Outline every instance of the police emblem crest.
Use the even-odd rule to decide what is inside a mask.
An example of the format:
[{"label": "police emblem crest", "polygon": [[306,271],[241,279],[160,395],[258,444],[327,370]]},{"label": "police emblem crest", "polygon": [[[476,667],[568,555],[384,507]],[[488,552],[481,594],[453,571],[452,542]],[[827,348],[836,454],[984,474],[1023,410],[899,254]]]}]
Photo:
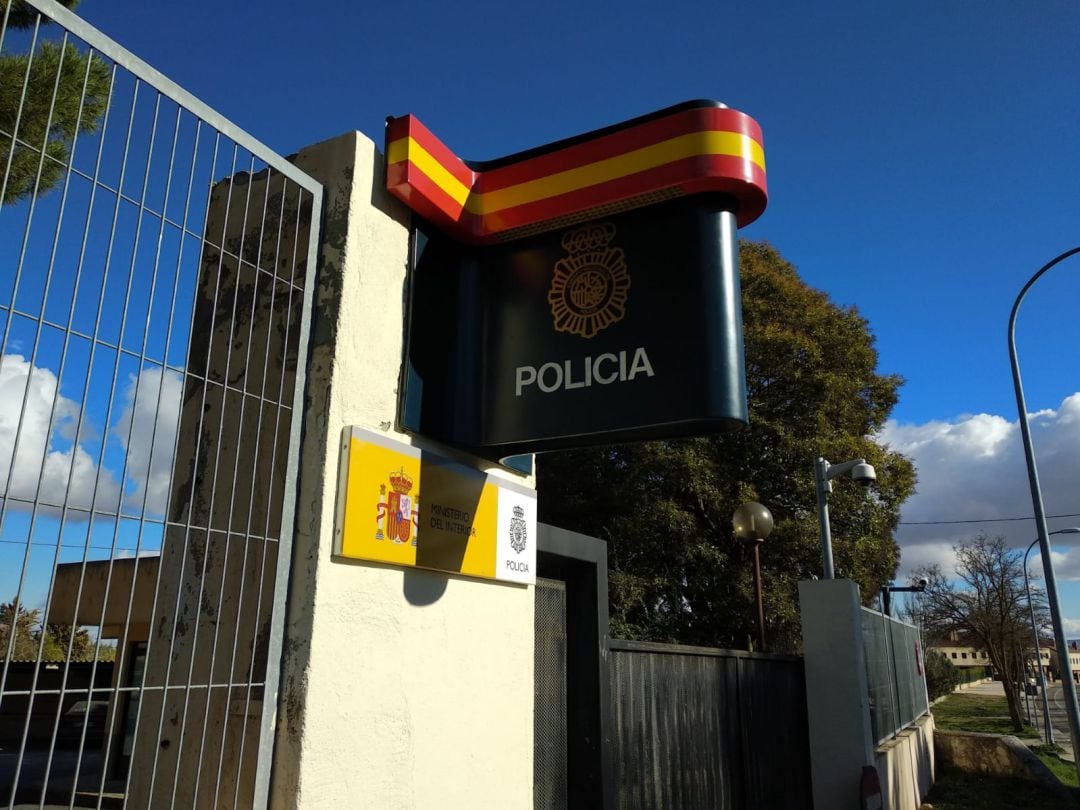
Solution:
[{"label": "police emblem crest", "polygon": [[567,332],[585,338],[592,338],[600,331],[622,320],[626,313],[626,304],[631,283],[623,250],[609,245],[616,235],[615,224],[609,223],[591,224],[567,231],[562,237],[561,244],[569,255],[562,258],[555,264],[554,274],[548,296],[556,331]]},{"label": "police emblem crest", "polygon": [[527,540],[527,527],[524,518],[525,512],[521,506],[513,506],[513,516],[510,523],[510,544],[516,553],[520,554],[526,548]]}]

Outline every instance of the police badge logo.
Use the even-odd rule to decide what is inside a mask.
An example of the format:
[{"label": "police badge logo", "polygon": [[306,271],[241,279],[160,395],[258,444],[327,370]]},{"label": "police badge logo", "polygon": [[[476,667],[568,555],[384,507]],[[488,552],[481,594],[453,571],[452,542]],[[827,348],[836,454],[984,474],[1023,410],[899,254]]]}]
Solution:
[{"label": "police badge logo", "polygon": [[609,223],[591,224],[568,231],[562,237],[561,244],[569,255],[560,259],[555,265],[554,274],[548,296],[556,331],[567,332],[585,338],[592,338],[600,331],[622,320],[626,313],[626,304],[631,283],[623,250],[609,245],[616,233],[615,224]]},{"label": "police badge logo", "polygon": [[521,506],[513,506],[513,516],[510,523],[510,544],[516,553],[520,554],[526,548],[527,540],[527,530],[526,523],[524,519],[525,512]]}]

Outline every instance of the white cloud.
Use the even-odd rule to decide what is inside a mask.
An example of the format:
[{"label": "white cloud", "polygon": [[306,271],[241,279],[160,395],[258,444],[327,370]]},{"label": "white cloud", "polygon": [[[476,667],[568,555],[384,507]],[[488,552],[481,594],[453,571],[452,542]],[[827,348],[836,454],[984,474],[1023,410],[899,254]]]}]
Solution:
[{"label": "white cloud", "polygon": [[[1018,421],[991,414],[976,414],[918,424],[888,422],[878,438],[915,461],[918,472],[918,490],[902,508],[903,522],[974,520],[1032,515],[1033,511]],[[1080,513],[1080,392],[1066,398],[1056,410],[1048,409],[1029,416],[1047,514]],[[923,562],[938,562],[946,572],[952,568],[951,546],[983,530],[991,535],[1003,534],[1014,547],[1025,548],[1037,536],[1033,520],[1029,521],[950,525],[901,525],[897,538],[902,550],[901,578]],[[1055,570],[1061,578],[1080,579],[1080,549],[1055,554]],[[1080,518],[1050,520],[1051,530],[1080,524]],[[1067,536],[1053,540],[1061,547],[1075,540]]]},{"label": "white cloud", "polygon": [[1077,619],[1062,617],[1062,622],[1065,634],[1069,638],[1080,636],[1080,619]]},{"label": "white cloud", "polygon": [[[0,357],[0,493],[26,500],[38,498],[47,505],[60,506],[66,501],[72,508],[87,509],[94,500],[98,509],[114,509],[118,499],[119,483],[106,469],[99,477],[96,463],[74,435],[80,412],[79,404],[59,393],[57,376],[49,369],[34,367],[20,354],[8,354]],[[56,449],[56,437],[71,445],[66,450]]]},{"label": "white cloud", "polygon": [[99,449],[95,444],[88,452],[86,445],[93,436],[93,425],[104,419],[104,414],[84,413],[79,427],[81,404],[59,392],[56,374],[50,369],[34,366],[19,353],[0,356],[0,494],[23,500],[8,502],[12,508],[29,508],[27,501],[38,499],[45,507],[54,508],[67,504],[71,509],[115,511],[120,501],[122,476],[125,482],[125,504],[140,511],[145,493],[147,512],[161,514],[166,503],[182,386],[181,375],[150,367],[129,379],[121,412],[111,431],[127,454],[127,470],[98,467]]},{"label": "white cloud", "polygon": [[145,511],[152,514],[162,515],[167,505],[179,411],[183,389],[183,380],[180,374],[159,368],[146,368],[137,377],[131,374],[125,394],[126,405],[112,430],[127,453],[127,490],[125,494],[125,505],[138,512]]}]

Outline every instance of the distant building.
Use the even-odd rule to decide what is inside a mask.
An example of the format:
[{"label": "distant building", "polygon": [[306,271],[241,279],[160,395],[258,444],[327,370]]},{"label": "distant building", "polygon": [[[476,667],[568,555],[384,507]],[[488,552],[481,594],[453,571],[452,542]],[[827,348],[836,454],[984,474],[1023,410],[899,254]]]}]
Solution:
[{"label": "distant building", "polygon": [[[955,667],[962,668],[984,667],[988,676],[993,675],[996,671],[986,651],[957,632],[952,632],[947,640],[928,642],[927,649],[943,654]],[[1056,649],[1052,641],[1040,639],[1039,666],[1047,679],[1053,679],[1059,670]],[[1080,642],[1070,642],[1070,659],[1074,680],[1080,684]],[[1030,669],[1034,661],[1034,657],[1029,651],[1025,662]]]},{"label": "distant building", "polygon": [[[1080,683],[1080,644],[1075,641],[1069,641],[1068,646],[1069,668],[1071,672],[1074,682]],[[1051,656],[1051,667],[1056,671],[1063,671],[1056,649],[1051,646],[1049,651]]]},{"label": "distant building", "polygon": [[961,667],[984,666],[988,675],[995,665],[990,663],[990,658],[985,650],[964,642],[957,638],[931,643],[926,647],[935,652],[940,652],[952,665]]}]

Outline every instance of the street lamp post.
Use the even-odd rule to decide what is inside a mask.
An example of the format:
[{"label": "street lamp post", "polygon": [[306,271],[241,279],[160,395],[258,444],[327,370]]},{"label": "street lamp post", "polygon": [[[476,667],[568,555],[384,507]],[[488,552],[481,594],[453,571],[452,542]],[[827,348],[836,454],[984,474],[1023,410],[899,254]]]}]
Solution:
[{"label": "street lamp post", "polygon": [[[1008,347],[1019,418],[1042,562],[1049,609],[1054,630],[1055,642],[1061,656],[1067,660],[1068,648],[1056,585],[1056,578],[1050,552],[1049,538],[1041,490],[1031,437],[1015,341],[1015,327],[1020,306],[1029,289],[1048,271],[1062,261],[1080,252],[1080,247],[1075,247],[1057,256],[1037,271],[1022,288],[1015,301],[1011,311],[1008,326]],[[1067,671],[1070,676],[1062,678],[1062,686],[1068,713],[1072,744],[1077,771],[1080,776],[1080,713],[1070,667]]]},{"label": "street lamp post", "polygon": [[760,546],[769,535],[774,527],[774,521],[771,512],[762,504],[755,502],[746,502],[736,509],[733,518],[733,526],[736,539],[753,543],[754,571],[754,581],[757,605],[759,634],[759,650],[765,652],[765,625],[763,603],[763,594],[760,563]]},{"label": "street lamp post", "polygon": [[[1028,572],[1028,557],[1035,545],[1040,542],[1037,537],[1028,547],[1024,556],[1024,565],[1025,587],[1029,608],[1030,620],[1034,639],[1036,663],[1043,700],[1043,712],[1046,741],[1048,745],[1054,744],[1053,731],[1049,713],[1045,677],[1041,662],[1041,653],[1039,632],[1037,628],[1030,588]],[[1080,533],[1080,527],[1070,527],[1049,532],[1049,535]],[[1071,664],[1069,675],[1071,680]]]},{"label": "street lamp post", "polygon": [[821,538],[823,553],[824,579],[835,579],[832,552],[831,531],[828,510],[828,496],[832,491],[832,479],[849,472],[855,481],[864,486],[869,486],[876,478],[875,469],[862,458],[855,459],[834,465],[820,456],[816,461],[814,467]]}]

